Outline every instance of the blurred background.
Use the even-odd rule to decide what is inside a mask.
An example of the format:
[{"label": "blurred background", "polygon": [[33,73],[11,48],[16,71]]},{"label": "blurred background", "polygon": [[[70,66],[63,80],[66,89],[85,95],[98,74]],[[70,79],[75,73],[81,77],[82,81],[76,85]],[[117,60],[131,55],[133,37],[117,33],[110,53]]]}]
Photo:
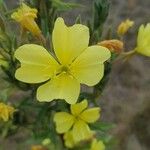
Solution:
[{"label": "blurred background", "polygon": [[[136,56],[127,62],[123,63],[119,62],[113,65],[113,70],[111,74],[109,82],[103,93],[99,99],[99,103],[101,107],[102,111],[102,115],[101,120],[108,122],[116,123],[116,126],[111,132],[117,140],[117,145],[114,150],[150,150],[150,67],[150,60],[148,57],[140,56]],[[140,24],[150,22],[150,0],[110,0],[111,3],[109,15],[104,27],[104,34],[107,29],[111,27],[114,35],[120,22],[128,18],[136,22],[134,26],[125,37],[125,50],[131,50],[135,46],[136,42],[137,30]],[[80,13],[83,21],[91,17],[92,5],[92,0],[71,0],[71,2],[76,2],[85,5],[85,7],[75,9],[69,12],[63,14],[69,24],[73,23]],[[13,137],[6,141],[0,144],[6,145],[6,150],[16,150],[15,145],[19,142],[23,142],[24,138],[25,138],[23,133],[20,135]],[[18,2],[17,0],[7,0],[9,8],[14,8]]]}]

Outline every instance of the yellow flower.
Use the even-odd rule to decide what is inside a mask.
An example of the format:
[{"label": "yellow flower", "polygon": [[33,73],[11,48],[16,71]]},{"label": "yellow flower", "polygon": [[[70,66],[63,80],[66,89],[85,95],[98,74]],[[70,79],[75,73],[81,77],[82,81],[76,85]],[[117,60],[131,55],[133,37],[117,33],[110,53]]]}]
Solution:
[{"label": "yellow flower", "polygon": [[27,4],[22,3],[22,4],[18,10],[11,15],[11,18],[18,22],[22,25],[22,27],[28,30],[34,35],[38,36],[42,33],[41,32],[36,22],[35,21],[36,17],[37,19],[37,9],[33,9],[26,5]]},{"label": "yellow flower", "polygon": [[110,56],[110,51],[106,48],[99,46],[92,46],[88,47],[89,39],[89,29],[85,26],[80,24],[76,24],[70,27],[68,27],[64,24],[64,20],[62,18],[58,18],[55,23],[52,38],[54,49],[57,58],[57,62],[54,56],[53,58],[44,47],[38,45],[32,44],[26,44],[18,48],[15,53],[15,57],[21,62],[21,66],[16,72],[15,77],[19,80],[28,83],[39,83],[47,81],[47,82],[38,88],[37,93],[37,99],[40,101],[51,101],[54,99],[65,99],[69,104],[73,104],[77,101],[80,91],[80,83],[87,84],[85,85],[91,86],[95,85],[102,79],[104,72],[104,63]]},{"label": "yellow flower", "polygon": [[146,56],[149,56],[150,58],[150,23],[148,23],[144,28],[144,25],[141,25],[139,29],[137,41],[137,47],[135,49],[136,52]]},{"label": "yellow flower", "polygon": [[105,146],[103,142],[101,141],[97,141],[97,139],[94,139],[92,143],[91,148],[90,150],[105,150]]},{"label": "yellow flower", "polygon": [[90,138],[92,135],[93,137],[93,131],[91,131],[88,125],[88,123],[93,123],[97,121],[100,116],[100,108],[96,107],[88,109],[87,108],[88,104],[87,100],[85,100],[81,102],[73,105],[71,105],[71,114],[70,114],[66,112],[59,112],[54,115],[54,121],[56,124],[56,131],[61,134],[64,133],[68,132],[71,129],[74,141],[76,142]]},{"label": "yellow flower", "polygon": [[129,29],[130,28],[134,25],[134,22],[128,19],[122,22],[121,23],[118,27],[117,31],[118,35],[123,36],[125,33],[126,35],[126,33]]},{"label": "yellow flower", "polygon": [[111,52],[121,53],[123,49],[124,45],[122,41],[115,39],[111,39],[113,40],[105,40],[98,43],[98,45],[108,48]]},{"label": "yellow flower", "polygon": [[48,150],[46,148],[40,145],[33,145],[31,148],[31,150]]},{"label": "yellow flower", "polygon": [[12,107],[3,103],[0,103],[0,118],[4,121],[8,121],[10,116],[11,118],[12,116],[15,111],[16,110]]},{"label": "yellow flower", "polygon": [[90,131],[92,132],[88,135],[90,136],[88,136],[83,139],[81,139],[77,141],[74,140],[76,139],[74,139],[72,130],[71,130],[67,132],[63,135],[64,141],[65,146],[69,148],[72,148],[82,140],[88,140],[93,137],[95,132],[94,131]]}]

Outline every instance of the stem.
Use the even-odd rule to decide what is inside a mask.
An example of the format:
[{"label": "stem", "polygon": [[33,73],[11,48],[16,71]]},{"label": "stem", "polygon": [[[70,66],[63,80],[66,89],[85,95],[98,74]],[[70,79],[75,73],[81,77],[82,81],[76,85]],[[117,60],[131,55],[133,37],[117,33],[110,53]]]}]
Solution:
[{"label": "stem", "polygon": [[136,52],[137,51],[133,50],[128,52],[123,52],[122,55],[126,56],[130,56],[135,54]]},{"label": "stem", "polygon": [[45,37],[41,34],[37,37],[43,46],[46,47],[46,41]]},{"label": "stem", "polygon": [[121,53],[119,57],[113,62],[116,63],[121,60],[125,61],[124,62],[128,60],[136,54],[136,51],[135,50],[131,50],[133,51],[125,52]]}]

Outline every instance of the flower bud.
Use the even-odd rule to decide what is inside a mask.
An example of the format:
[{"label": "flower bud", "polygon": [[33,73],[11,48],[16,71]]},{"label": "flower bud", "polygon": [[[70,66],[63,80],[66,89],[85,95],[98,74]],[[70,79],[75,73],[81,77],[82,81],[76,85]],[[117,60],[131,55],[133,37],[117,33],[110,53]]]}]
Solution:
[{"label": "flower bud", "polygon": [[124,45],[122,41],[115,39],[111,39],[113,40],[105,40],[98,43],[98,45],[108,48],[111,52],[120,53],[122,52]]},{"label": "flower bud", "polygon": [[38,26],[36,22],[35,21],[36,17],[37,19],[37,9],[30,8],[30,7],[23,3],[22,4],[18,10],[11,15],[11,18],[20,23],[22,27],[26,29],[32,33],[34,35],[39,36],[41,35],[41,31]]},{"label": "flower bud", "polygon": [[119,36],[122,36],[127,33],[130,28],[134,25],[134,22],[128,19],[122,22],[121,23],[118,27],[117,32]]}]

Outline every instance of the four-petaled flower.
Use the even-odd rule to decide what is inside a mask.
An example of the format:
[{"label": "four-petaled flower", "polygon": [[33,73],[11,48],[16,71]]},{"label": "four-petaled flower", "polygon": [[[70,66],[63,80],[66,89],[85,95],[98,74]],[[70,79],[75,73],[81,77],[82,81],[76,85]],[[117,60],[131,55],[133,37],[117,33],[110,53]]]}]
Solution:
[{"label": "four-petaled flower", "polygon": [[37,9],[33,8],[31,8],[25,4],[23,2],[19,9],[11,15],[11,18],[18,22],[22,25],[22,27],[28,30],[33,34],[37,36],[41,35],[41,31],[38,26],[36,22],[35,21],[36,17],[37,19]]},{"label": "four-petaled flower", "polygon": [[146,56],[149,56],[150,58],[150,23],[148,23],[144,28],[144,25],[141,25],[139,29],[137,41],[137,47],[135,49],[136,52]]},{"label": "four-petaled flower", "polygon": [[91,86],[95,85],[102,79],[104,72],[104,64],[103,64],[106,60],[110,58],[110,51],[106,48],[99,46],[92,46],[88,47],[89,39],[89,29],[85,26],[80,24],[76,24],[70,27],[68,27],[64,24],[64,20],[62,18],[58,18],[55,23],[52,38],[55,53],[57,57],[52,57],[44,47],[38,45],[32,44],[26,44],[18,48],[15,53],[15,57],[21,62],[21,66],[16,72],[15,77],[19,80],[28,83],[39,83],[47,81],[47,82],[39,87],[37,91],[37,99],[40,101],[51,101],[54,99],[65,99],[69,104],[73,104],[77,101],[80,91],[80,83],[87,84],[85,85]]},{"label": "four-petaled flower", "polygon": [[91,108],[87,109],[88,104],[87,100],[85,100],[77,104],[71,105],[71,114],[66,112],[59,112],[54,115],[54,121],[56,124],[56,131],[61,134],[64,133],[65,133],[71,130],[73,138],[74,141],[77,142],[83,140],[84,140],[93,136],[93,131],[89,128],[88,123],[93,123],[97,121],[99,119],[100,115],[100,108],[98,107]]}]

